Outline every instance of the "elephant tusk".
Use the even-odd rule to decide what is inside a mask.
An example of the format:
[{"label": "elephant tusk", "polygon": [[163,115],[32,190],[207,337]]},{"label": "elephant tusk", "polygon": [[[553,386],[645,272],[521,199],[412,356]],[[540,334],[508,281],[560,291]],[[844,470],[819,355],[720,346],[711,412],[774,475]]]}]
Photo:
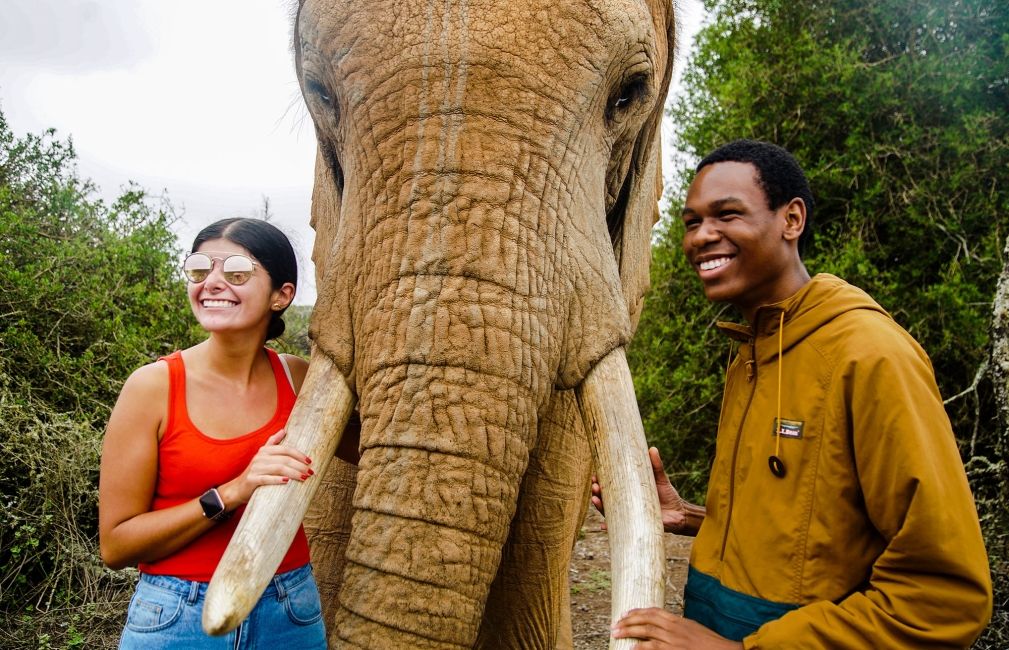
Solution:
[{"label": "elephant tusk", "polygon": [[[644,433],[624,350],[618,347],[597,363],[575,392],[589,434],[593,457],[605,496],[607,526],[610,543],[612,581],[611,624],[629,609],[664,606],[665,560],[662,526],[654,476],[650,466]],[[633,639],[611,639],[610,649],[631,648],[638,642]]]},{"label": "elephant tusk", "polygon": [[284,444],[302,451],[317,463],[315,480],[259,487],[255,490],[236,530],[212,577],[206,595],[202,619],[203,629],[210,635],[221,635],[233,630],[247,617],[271,580],[288,550],[308,507],[333,456],[356,401],[343,376],[329,358],[320,352],[314,351],[302,390],[288,421]]}]

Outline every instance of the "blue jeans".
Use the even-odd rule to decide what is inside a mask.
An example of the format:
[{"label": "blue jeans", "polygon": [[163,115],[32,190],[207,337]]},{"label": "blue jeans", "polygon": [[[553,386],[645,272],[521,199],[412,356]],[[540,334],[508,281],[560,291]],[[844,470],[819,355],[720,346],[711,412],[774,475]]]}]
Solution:
[{"label": "blue jeans", "polygon": [[190,581],[168,576],[142,574],[129,607],[127,621],[119,643],[119,650],[198,649],[239,649],[326,648],[326,635],[322,619],[320,598],[310,564],[274,577],[248,617],[233,632],[217,637],[209,636],[202,629],[202,610],[208,583]]}]

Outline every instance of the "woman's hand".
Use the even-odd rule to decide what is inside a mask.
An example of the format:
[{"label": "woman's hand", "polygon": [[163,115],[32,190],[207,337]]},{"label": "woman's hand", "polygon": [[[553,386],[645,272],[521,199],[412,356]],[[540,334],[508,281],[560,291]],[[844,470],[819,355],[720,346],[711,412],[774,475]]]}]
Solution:
[{"label": "woman's hand", "polygon": [[613,638],[634,638],[642,640],[634,647],[643,650],[675,649],[690,650],[742,650],[743,644],[725,638],[696,622],[670,613],[660,608],[633,609],[623,616],[611,629]]},{"label": "woman's hand", "polygon": [[[655,447],[650,447],[649,452],[649,457],[652,468],[657,490],[663,527],[666,532],[684,535],[695,536],[705,515],[705,508],[689,503],[680,496],[669,480],[658,451]],[[593,475],[591,488],[592,492],[591,502],[602,515],[604,513],[602,490],[597,478]]]},{"label": "woman's hand", "polygon": [[220,486],[218,490],[228,513],[248,502],[254,490],[261,485],[275,485],[287,483],[291,480],[304,481],[315,473],[310,467],[312,460],[298,450],[280,444],[286,435],[286,429],[282,429],[269,437],[265,443],[257,452],[246,468],[238,477]]}]

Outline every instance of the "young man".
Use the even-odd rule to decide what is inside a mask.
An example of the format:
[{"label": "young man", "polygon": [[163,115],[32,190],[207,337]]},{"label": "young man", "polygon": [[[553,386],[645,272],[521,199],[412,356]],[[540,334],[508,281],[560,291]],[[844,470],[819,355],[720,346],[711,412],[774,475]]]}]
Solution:
[{"label": "young man", "polygon": [[[727,376],[705,509],[685,503],[668,482],[656,450],[651,450],[666,530],[695,536],[682,618],[659,609],[633,610],[614,626],[614,638],[640,637],[643,648],[917,648],[969,646],[988,622],[992,605],[990,574],[973,499],[928,358],[919,345],[866,293],[826,273],[811,278],[800,257],[800,244],[808,234],[814,204],[805,176],[791,154],[772,144],[742,140],[721,147],[701,161],[683,207],[684,252],[695,269],[709,300],[733,304],[747,323],[718,325],[738,347]],[[602,506],[597,485],[595,503]]]}]

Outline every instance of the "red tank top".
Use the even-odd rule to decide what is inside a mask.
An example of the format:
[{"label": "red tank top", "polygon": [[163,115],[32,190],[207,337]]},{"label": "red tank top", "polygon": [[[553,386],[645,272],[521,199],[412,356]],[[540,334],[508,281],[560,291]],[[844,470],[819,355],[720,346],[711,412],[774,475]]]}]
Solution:
[{"label": "red tank top", "polygon": [[[197,498],[210,488],[221,485],[239,475],[269,436],[285,426],[295,401],[295,395],[279,356],[274,351],[266,349],[277,385],[277,409],[268,423],[252,432],[230,439],[218,439],[207,436],[190,421],[186,405],[185,367],[179,350],[163,359],[169,367],[169,404],[166,429],[158,448],[158,473],[152,510],[164,509]],[[208,583],[236,528],[244,509],[242,505],[229,520],[217,524],[203,535],[170,556],[150,563],[140,563],[138,567],[142,573],[165,575]],[[303,566],[309,562],[309,551],[304,529],[300,526],[292,544],[276,572],[281,573]]]}]

